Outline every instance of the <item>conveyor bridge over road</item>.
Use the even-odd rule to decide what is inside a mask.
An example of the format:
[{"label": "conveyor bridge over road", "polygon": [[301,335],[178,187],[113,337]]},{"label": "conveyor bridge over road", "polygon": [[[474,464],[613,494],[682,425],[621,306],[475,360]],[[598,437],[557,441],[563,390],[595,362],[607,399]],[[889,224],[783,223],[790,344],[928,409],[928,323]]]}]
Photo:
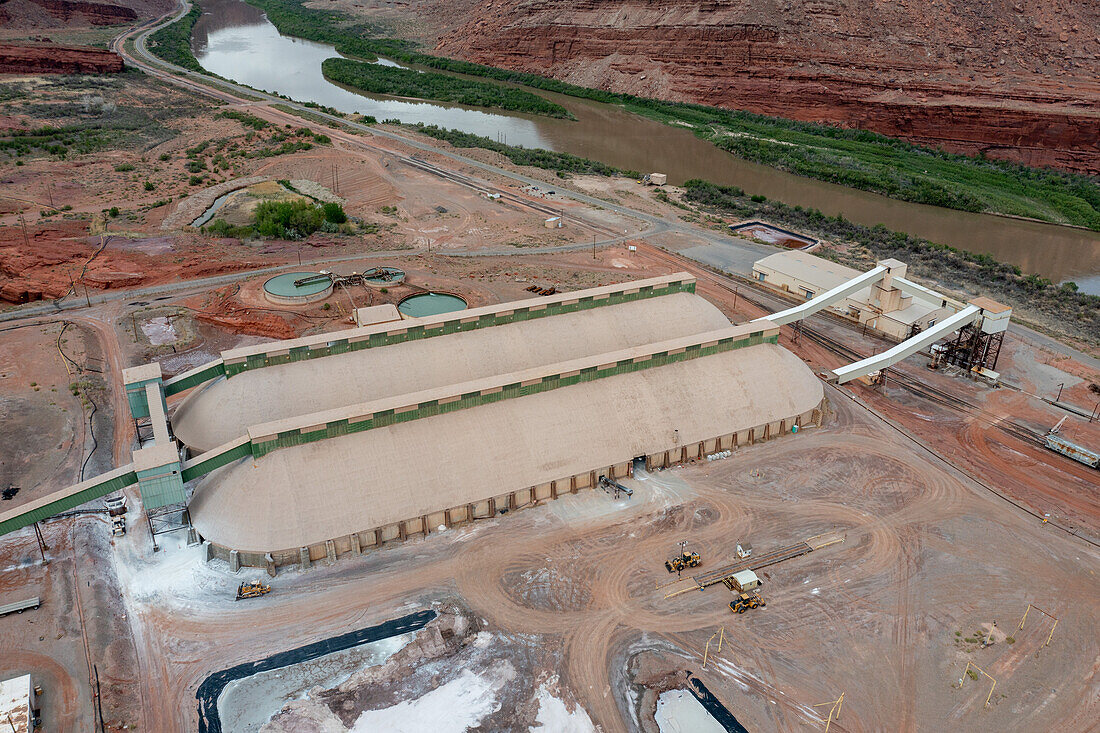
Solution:
[{"label": "conveyor bridge over road", "polygon": [[746,570],[756,571],[809,553],[843,541],[844,537],[837,533],[826,533],[759,555],[751,556],[689,578],[691,585],[674,589],[664,597],[669,598],[693,590],[701,590],[729,579],[737,573]]},{"label": "conveyor bridge over road", "polygon": [[[938,308],[955,312],[938,322],[932,318],[924,328],[912,328],[908,338],[886,351],[833,370],[830,379],[840,384],[883,370],[930,346],[941,338],[963,330],[972,324],[986,335],[981,343],[976,344],[964,366],[995,377],[994,368],[1001,338],[1007,328],[1011,309],[984,297],[965,304],[906,279],[907,265],[895,259],[886,259],[878,262],[876,267],[841,283],[817,296],[807,289],[809,299],[790,308],[755,319],[770,322],[781,326],[800,322],[830,306],[834,306],[864,289],[871,288],[871,295],[859,319],[865,323],[866,312],[886,316],[901,311],[901,296],[916,298]],[[988,335],[997,338],[991,357]]]}]

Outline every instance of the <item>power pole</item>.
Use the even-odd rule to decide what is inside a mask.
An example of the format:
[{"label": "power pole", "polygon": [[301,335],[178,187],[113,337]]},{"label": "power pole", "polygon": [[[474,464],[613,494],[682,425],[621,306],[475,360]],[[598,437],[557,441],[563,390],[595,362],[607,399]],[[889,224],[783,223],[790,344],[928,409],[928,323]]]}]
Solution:
[{"label": "power pole", "polygon": [[48,560],[46,559],[45,552],[48,548],[41,531],[39,523],[35,522],[33,525],[38,545],[42,558],[44,564],[48,564]]},{"label": "power pole", "polygon": [[29,250],[29,239],[27,233],[24,216],[20,211],[19,217],[25,244],[25,245]]}]

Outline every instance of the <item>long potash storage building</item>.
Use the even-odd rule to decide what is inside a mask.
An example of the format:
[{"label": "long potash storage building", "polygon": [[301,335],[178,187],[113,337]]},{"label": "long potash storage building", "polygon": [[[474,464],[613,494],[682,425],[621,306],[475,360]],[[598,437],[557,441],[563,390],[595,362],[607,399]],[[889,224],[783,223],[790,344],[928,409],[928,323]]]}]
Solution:
[{"label": "long potash storage building", "polygon": [[[657,469],[778,436],[821,419],[823,385],[797,356],[778,345],[778,327],[766,320],[735,326],[714,306],[696,294],[694,277],[680,274],[231,350],[216,361],[162,382],[156,364],[128,369],[127,386],[133,417],[164,420],[161,404],[167,396],[172,436],[160,432],[156,447],[135,452],[135,464],[118,469],[98,484],[64,490],[35,510],[44,513],[134,481],[153,505],[188,500],[191,521],[212,557],[226,558],[231,567],[301,565],[514,510],[596,486],[600,476],[627,477],[637,459]],[[178,463],[166,451],[177,442],[186,448]]]},{"label": "long potash storage building", "polygon": [[190,504],[192,523],[215,555],[243,565],[266,566],[310,562],[515,509],[595,486],[600,476],[624,477],[637,457],[657,468],[779,435],[818,419],[823,397],[822,384],[797,357],[776,344],[779,329],[764,322],[733,327],[717,308],[696,294],[692,276],[678,275],[223,352],[225,376],[196,387],[176,410],[172,422],[176,436],[201,460],[247,441],[249,454],[209,473],[197,486]]}]

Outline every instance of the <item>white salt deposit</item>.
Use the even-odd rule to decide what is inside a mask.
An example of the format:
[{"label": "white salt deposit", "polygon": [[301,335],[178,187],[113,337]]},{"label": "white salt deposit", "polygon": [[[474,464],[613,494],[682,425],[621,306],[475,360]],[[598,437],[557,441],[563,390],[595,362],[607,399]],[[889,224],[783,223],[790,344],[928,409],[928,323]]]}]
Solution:
[{"label": "white salt deposit", "polygon": [[661,733],[725,733],[724,727],[715,720],[695,697],[685,690],[669,690],[659,695],[655,719]]},{"label": "white salt deposit", "polygon": [[505,684],[515,677],[515,671],[510,663],[503,662],[482,675],[465,669],[453,680],[415,699],[403,701],[388,708],[364,711],[348,733],[375,733],[379,731],[390,733],[422,733],[427,730],[436,733],[464,733],[500,709],[498,694]]},{"label": "white salt deposit", "polygon": [[530,733],[595,733],[596,728],[585,710],[578,705],[570,712],[563,700],[554,696],[545,685],[540,687],[538,694],[539,707],[536,719],[536,725],[529,727]]}]

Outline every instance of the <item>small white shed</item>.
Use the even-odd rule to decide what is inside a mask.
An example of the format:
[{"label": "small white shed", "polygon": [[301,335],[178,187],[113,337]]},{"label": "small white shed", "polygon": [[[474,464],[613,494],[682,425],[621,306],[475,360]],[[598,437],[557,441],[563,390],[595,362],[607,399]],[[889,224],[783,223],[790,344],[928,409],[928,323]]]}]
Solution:
[{"label": "small white shed", "polygon": [[753,570],[743,570],[733,575],[732,580],[734,587],[742,592],[752,590],[760,586],[761,582]]}]

